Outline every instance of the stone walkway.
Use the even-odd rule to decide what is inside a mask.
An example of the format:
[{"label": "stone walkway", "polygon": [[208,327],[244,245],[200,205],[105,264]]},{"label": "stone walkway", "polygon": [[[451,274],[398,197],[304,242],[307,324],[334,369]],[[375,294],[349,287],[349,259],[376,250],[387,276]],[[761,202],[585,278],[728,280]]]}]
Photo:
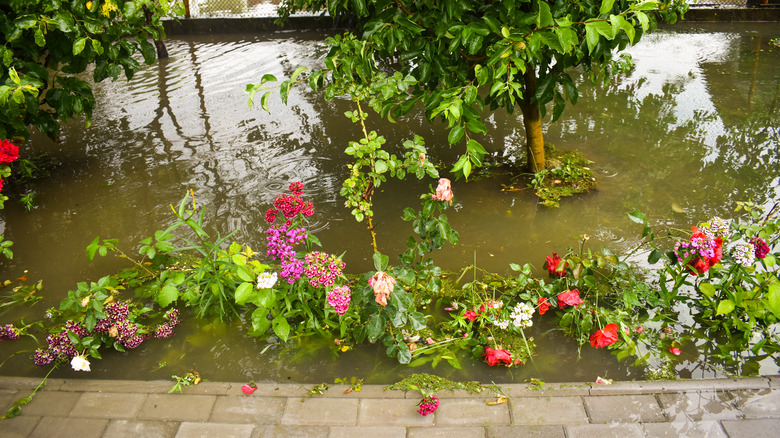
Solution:
[{"label": "stone walkway", "polygon": [[[437,394],[441,401],[440,407],[434,414],[424,417],[416,414],[419,392],[385,391],[381,385],[365,385],[360,392],[345,393],[346,385],[333,385],[322,395],[306,397],[313,385],[263,383],[253,395],[242,394],[241,383],[207,382],[184,388],[182,393],[168,394],[173,381],[123,381],[51,379],[15,419],[0,420],[0,434],[3,438],[20,437],[211,437],[371,437],[449,437],[618,437],[622,438],[667,436],[775,438],[780,435],[780,376],[758,378],[616,383],[612,385],[580,384],[548,384],[539,390],[520,384],[500,385],[509,399],[509,403],[487,404],[497,400],[495,393],[472,394],[444,391]],[[26,378],[0,377],[0,407],[5,411],[16,400],[29,394],[40,380]]]}]

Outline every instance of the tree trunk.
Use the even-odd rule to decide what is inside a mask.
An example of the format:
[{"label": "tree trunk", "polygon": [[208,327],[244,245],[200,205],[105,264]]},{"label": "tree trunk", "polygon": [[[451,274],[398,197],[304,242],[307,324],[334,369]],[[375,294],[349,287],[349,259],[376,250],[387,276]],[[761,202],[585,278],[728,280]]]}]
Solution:
[{"label": "tree trunk", "polygon": [[543,134],[539,105],[535,98],[536,88],[536,79],[535,72],[529,68],[524,75],[525,85],[524,99],[519,105],[523,115],[523,123],[526,131],[528,163],[528,168],[535,173],[541,170],[545,169],[545,158]]}]

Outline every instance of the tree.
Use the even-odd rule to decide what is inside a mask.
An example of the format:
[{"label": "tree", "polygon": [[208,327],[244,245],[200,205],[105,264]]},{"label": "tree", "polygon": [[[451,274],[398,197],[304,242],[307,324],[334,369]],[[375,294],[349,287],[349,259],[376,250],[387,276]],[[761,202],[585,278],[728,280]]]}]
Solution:
[{"label": "tree", "polygon": [[[487,132],[483,119],[486,109],[521,110],[526,131],[528,167],[535,172],[545,169],[545,162],[542,123],[548,104],[552,102],[552,119],[557,120],[568,102],[577,103],[578,90],[568,71],[579,66],[589,71],[594,80],[608,81],[613,74],[626,68],[631,59],[613,55],[638,41],[642,36],[656,27],[658,20],[674,23],[688,8],[684,0],[418,0],[285,0],[280,12],[282,21],[294,11],[326,9],[331,16],[354,16],[362,25],[358,34],[349,31],[328,40],[331,49],[325,61],[326,69],[312,73],[309,80],[314,89],[324,88],[326,98],[347,94],[362,93],[376,111],[391,120],[408,113],[420,102],[429,121],[443,119],[449,129],[448,142],[452,145],[466,142],[466,151],[451,169],[468,177],[473,167],[481,165],[486,151],[471,135]],[[282,97],[290,88],[282,86]]]},{"label": "tree", "polygon": [[[102,0],[80,1],[48,0],[0,0],[0,30],[2,37],[0,48],[0,139],[10,138],[17,144],[29,138],[31,125],[53,138],[57,137],[61,121],[84,115],[88,127],[95,102],[91,86],[81,74],[93,65],[92,80],[99,82],[109,77],[115,80],[123,73],[129,80],[140,65],[133,56],[139,51],[148,65],[155,61],[155,48],[147,39],[159,40],[165,36],[160,18],[170,13],[170,0]],[[148,23],[145,10],[150,11]]]}]

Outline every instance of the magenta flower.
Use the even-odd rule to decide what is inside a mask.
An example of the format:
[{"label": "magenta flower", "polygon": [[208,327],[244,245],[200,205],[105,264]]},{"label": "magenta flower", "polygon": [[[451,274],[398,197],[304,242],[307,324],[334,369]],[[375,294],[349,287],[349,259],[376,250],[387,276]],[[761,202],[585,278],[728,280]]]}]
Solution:
[{"label": "magenta flower", "polygon": [[417,411],[420,415],[426,416],[432,413],[437,410],[440,404],[439,399],[435,396],[425,396],[418,404],[419,407]]},{"label": "magenta flower", "polygon": [[336,287],[328,293],[327,298],[328,304],[332,306],[336,312],[340,315],[344,315],[346,312],[348,310],[351,298],[350,288],[346,285],[344,286]]}]

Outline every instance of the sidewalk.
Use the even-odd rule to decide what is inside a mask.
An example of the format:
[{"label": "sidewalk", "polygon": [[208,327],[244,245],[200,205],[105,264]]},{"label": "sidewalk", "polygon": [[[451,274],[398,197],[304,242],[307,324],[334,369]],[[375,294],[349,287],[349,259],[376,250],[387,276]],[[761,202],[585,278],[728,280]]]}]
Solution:
[{"label": "sidewalk", "polygon": [[[365,385],[360,392],[343,393],[347,385],[333,385],[322,395],[305,398],[313,385],[262,383],[253,395],[244,395],[240,388],[242,383],[205,382],[184,388],[183,393],[168,394],[173,381],[126,381],[52,379],[15,418],[0,421],[0,437],[20,437],[272,437],[449,437],[577,437],[619,438],[668,436],[775,438],[780,430],[780,376],[737,379],[638,382],[622,382],[607,386],[592,384],[547,384],[539,391],[522,384],[499,385],[511,399],[508,403],[487,405],[496,401],[496,394],[486,392],[478,395],[445,391],[436,394],[441,400],[440,409],[425,418],[416,413],[419,392],[385,391],[382,385]],[[29,394],[40,380],[27,378],[0,377],[0,407],[5,411],[16,400]]]}]

